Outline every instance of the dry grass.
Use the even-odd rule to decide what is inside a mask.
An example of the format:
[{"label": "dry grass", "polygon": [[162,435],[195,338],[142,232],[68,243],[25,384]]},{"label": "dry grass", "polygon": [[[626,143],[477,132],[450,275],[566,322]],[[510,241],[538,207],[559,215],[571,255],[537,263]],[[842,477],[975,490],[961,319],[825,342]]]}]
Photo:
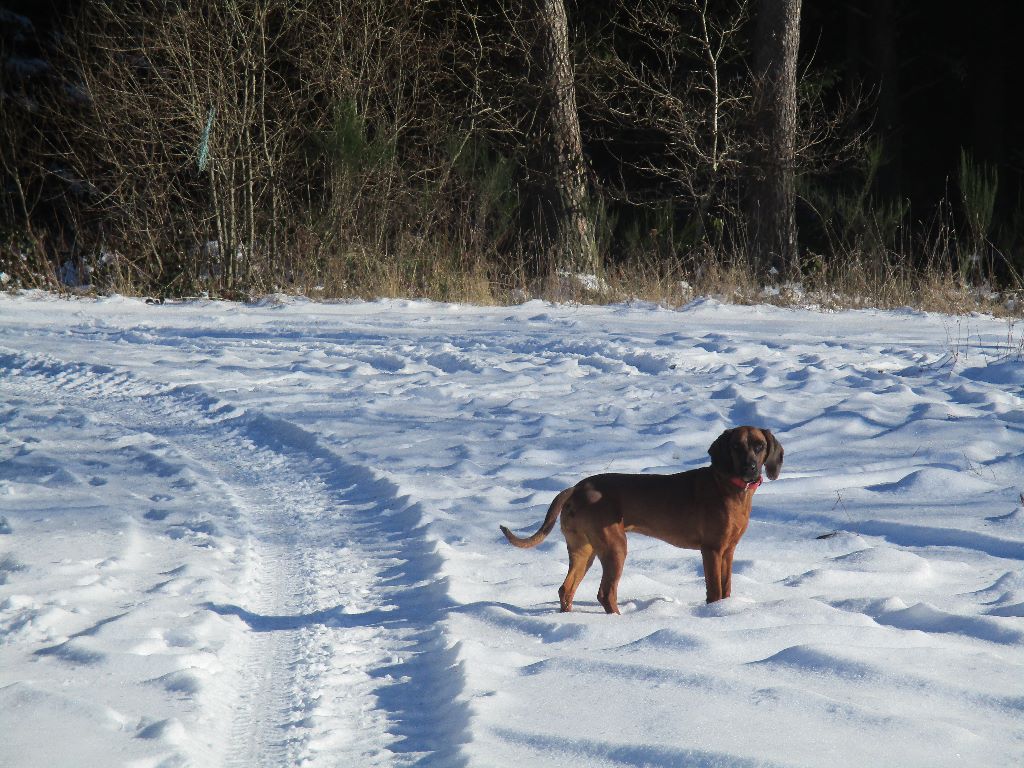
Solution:
[{"label": "dry grass", "polygon": [[322,260],[322,268],[303,276],[296,287],[300,293],[314,299],[405,298],[488,305],[498,303],[497,287],[485,267],[477,261],[437,255],[419,248],[401,255],[377,254],[359,251],[330,255]]},{"label": "dry grass", "polygon": [[874,265],[854,260],[839,268],[811,269],[799,280],[767,287],[752,265],[742,260],[707,257],[701,260],[678,261],[670,264],[637,262],[614,266],[604,271],[597,291],[580,281],[548,280],[539,285],[529,296],[556,301],[598,304],[635,300],[651,302],[662,306],[679,307],[700,296],[712,297],[727,303],[804,307],[830,311],[845,309],[886,309],[909,308],[921,311],[960,315],[976,312],[1008,317],[1024,317],[1024,286],[995,290],[985,285],[973,286],[966,283],[952,270],[932,266],[920,269],[903,264]]},{"label": "dry grass", "polygon": [[[460,254],[448,242],[440,245],[406,239],[399,254],[358,249],[317,255],[315,245],[291,263],[301,266],[286,286],[253,271],[253,287],[245,293],[218,294],[219,299],[254,299],[263,294],[292,293],[323,300],[340,299],[408,298],[481,305],[514,304],[535,298],[561,303],[605,304],[636,300],[667,307],[680,307],[699,297],[710,297],[732,304],[767,304],[823,310],[904,308],[955,315],[978,312],[1001,317],[1024,317],[1024,287],[1015,279],[1001,289],[967,283],[954,269],[933,263],[921,268],[904,259],[848,259],[837,265],[823,258],[806,260],[800,280],[766,285],[753,265],[741,257],[704,253],[686,258],[636,258],[606,267],[600,276],[581,276],[559,273],[531,279],[525,258],[497,265],[480,257]],[[45,258],[32,259],[9,248],[0,266],[17,277],[7,288],[41,288],[60,292],[69,290]],[[75,289],[76,293],[89,292],[147,296],[149,280],[121,269],[91,289]],[[17,262],[23,275],[10,269]]]}]

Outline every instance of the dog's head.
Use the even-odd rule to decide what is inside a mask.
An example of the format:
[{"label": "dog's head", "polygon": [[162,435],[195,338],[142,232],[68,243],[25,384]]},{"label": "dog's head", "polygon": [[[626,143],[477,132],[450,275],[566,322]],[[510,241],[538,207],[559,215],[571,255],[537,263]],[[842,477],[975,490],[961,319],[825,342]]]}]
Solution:
[{"label": "dog's head", "polygon": [[727,476],[740,478],[745,482],[755,482],[760,478],[762,466],[770,480],[777,480],[783,461],[784,453],[782,445],[778,442],[769,430],[746,426],[726,430],[714,442],[708,451],[712,461],[712,467]]}]

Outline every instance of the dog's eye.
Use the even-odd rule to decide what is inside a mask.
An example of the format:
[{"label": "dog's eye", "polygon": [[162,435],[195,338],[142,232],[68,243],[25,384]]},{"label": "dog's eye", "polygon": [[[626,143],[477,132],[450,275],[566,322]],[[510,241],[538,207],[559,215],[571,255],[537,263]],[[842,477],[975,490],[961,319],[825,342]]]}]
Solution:
[{"label": "dog's eye", "polygon": [[754,451],[760,453],[766,449],[766,443],[757,443],[752,446]]}]

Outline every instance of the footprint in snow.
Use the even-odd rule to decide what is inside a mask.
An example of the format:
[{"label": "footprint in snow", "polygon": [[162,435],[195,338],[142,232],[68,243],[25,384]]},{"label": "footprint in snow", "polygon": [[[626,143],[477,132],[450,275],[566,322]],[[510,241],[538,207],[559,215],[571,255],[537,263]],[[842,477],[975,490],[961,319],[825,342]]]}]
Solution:
[{"label": "footprint in snow", "polygon": [[180,721],[176,717],[152,722],[145,718],[139,725],[139,729],[136,734],[136,738],[150,740],[163,740],[178,741],[186,738],[186,732]]},{"label": "footprint in snow", "polygon": [[166,530],[166,535],[173,540],[178,540],[187,538],[192,539],[197,546],[208,547],[213,546],[212,539],[220,536],[221,532],[217,525],[211,520],[195,520],[173,525]]}]

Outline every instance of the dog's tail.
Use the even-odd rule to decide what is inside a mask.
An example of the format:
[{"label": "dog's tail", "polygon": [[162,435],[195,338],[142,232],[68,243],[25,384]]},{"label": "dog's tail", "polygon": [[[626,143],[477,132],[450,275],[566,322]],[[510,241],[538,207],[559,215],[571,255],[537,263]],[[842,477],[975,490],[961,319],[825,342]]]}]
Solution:
[{"label": "dog's tail", "polygon": [[537,532],[526,538],[520,538],[505,526],[500,526],[501,530],[510,543],[519,548],[532,548],[541,543],[553,529],[557,519],[574,488],[570,487],[559,493],[551,503],[544,520]]}]

